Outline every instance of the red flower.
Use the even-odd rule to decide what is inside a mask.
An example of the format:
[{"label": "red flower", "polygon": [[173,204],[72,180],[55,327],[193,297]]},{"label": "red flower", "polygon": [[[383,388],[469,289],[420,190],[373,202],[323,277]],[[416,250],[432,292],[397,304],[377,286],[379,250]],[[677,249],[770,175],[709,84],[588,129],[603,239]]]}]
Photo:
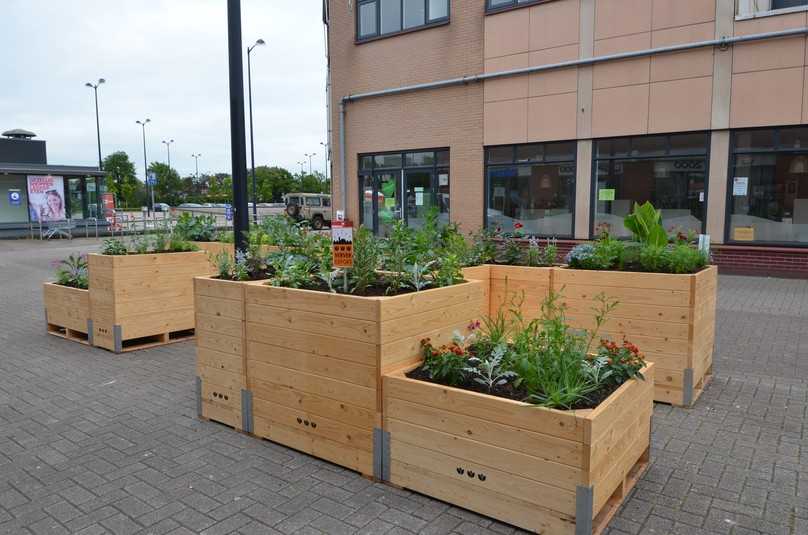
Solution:
[{"label": "red flower", "polygon": [[514,229],[519,230],[523,228],[524,226],[521,222],[517,221],[513,223]]}]

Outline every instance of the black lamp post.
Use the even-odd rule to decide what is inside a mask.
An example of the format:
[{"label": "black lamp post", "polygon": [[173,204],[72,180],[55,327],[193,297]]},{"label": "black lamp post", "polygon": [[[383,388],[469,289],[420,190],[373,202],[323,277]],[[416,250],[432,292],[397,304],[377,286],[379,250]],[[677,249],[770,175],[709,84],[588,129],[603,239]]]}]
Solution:
[{"label": "black lamp post", "polygon": [[257,183],[255,167],[254,146],[254,140],[252,94],[251,73],[251,53],[256,47],[265,45],[264,39],[258,39],[253,45],[247,48],[248,70],[248,83],[249,105],[250,127],[251,160],[252,176],[253,218],[255,224],[258,224],[257,207]]},{"label": "black lamp post", "polygon": [[151,191],[151,204],[149,208],[149,213],[153,212],[154,206],[154,190],[153,186],[149,184],[148,171],[147,157],[146,148],[146,142],[145,129],[146,125],[152,121],[147,117],[144,121],[138,120],[135,123],[141,125],[142,129],[143,148],[144,166],[144,176],[147,188],[147,192]]},{"label": "black lamp post", "polygon": [[235,250],[246,254],[247,248],[247,233],[249,229],[249,216],[247,208],[247,188],[246,153],[243,77],[242,35],[241,26],[241,0],[227,0],[228,14],[229,91],[231,133],[232,180],[234,209],[234,216],[233,220],[234,228]]},{"label": "black lamp post", "polygon": [[169,171],[169,173],[171,169],[170,150],[170,145],[174,143],[173,139],[168,140],[170,141],[163,140],[162,143],[166,145],[167,151],[167,159]]},{"label": "black lamp post", "polygon": [[99,164],[99,170],[102,170],[103,165],[101,153],[100,130],[99,108],[98,105],[98,87],[106,82],[105,78],[100,78],[97,83],[86,82],[85,86],[93,89],[95,96],[95,106],[96,116],[97,134],[98,154]]}]

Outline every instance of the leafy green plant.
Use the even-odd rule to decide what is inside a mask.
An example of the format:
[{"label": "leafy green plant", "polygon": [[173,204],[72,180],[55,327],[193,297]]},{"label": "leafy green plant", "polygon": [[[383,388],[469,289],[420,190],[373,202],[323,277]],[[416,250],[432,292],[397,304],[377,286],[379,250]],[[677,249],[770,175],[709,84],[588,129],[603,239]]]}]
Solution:
[{"label": "leafy green plant", "polygon": [[469,354],[460,339],[457,337],[452,343],[435,348],[431,344],[429,339],[421,340],[422,351],[425,358],[423,368],[434,381],[451,386],[458,386],[465,380],[468,364]]},{"label": "leafy green plant", "polygon": [[82,289],[87,289],[89,286],[88,264],[86,255],[80,255],[71,254],[67,258],[60,261],[57,265],[56,273],[57,283],[60,285]]},{"label": "leafy green plant", "polygon": [[509,237],[504,239],[502,249],[497,259],[498,263],[510,265],[521,265],[524,254],[523,249],[517,238]]},{"label": "leafy green plant", "polygon": [[412,232],[402,220],[398,220],[393,223],[389,236],[383,243],[384,259],[384,267],[389,273],[386,278],[388,285],[388,292],[396,293],[401,289],[405,287],[406,269],[408,261],[411,257],[412,237]]},{"label": "leafy green plant", "polygon": [[669,272],[679,274],[694,273],[706,266],[708,260],[705,253],[686,244],[681,243],[673,246],[669,249]]},{"label": "leafy green plant", "polygon": [[[430,270],[434,261],[423,264],[416,263],[405,267],[406,274],[408,275],[408,279],[404,282],[408,285],[416,291],[421,291],[426,289],[431,286],[433,282],[430,276]],[[387,289],[389,290],[394,287],[391,286]]]},{"label": "leafy green plant", "polygon": [[121,240],[113,238],[109,238],[104,240],[101,247],[100,252],[104,255],[117,256],[121,256],[129,254],[127,248]]},{"label": "leafy green plant", "polygon": [[219,279],[228,280],[232,278],[233,264],[233,260],[231,256],[228,252],[223,250],[214,255],[212,259],[216,267]]},{"label": "leafy green plant", "polygon": [[438,263],[438,268],[433,274],[434,284],[439,287],[447,287],[458,283],[463,280],[462,267],[462,263],[456,253],[452,252],[444,252]]},{"label": "leafy green plant", "polygon": [[137,254],[148,254],[151,244],[151,240],[145,235],[135,235],[130,238],[130,242],[129,249],[133,251]]},{"label": "leafy green plant", "polygon": [[291,288],[305,288],[311,285],[312,279],[312,273],[315,267],[313,262],[307,258],[300,256],[289,254],[280,254],[271,258],[270,262],[274,272],[269,282],[273,286]]},{"label": "leafy green plant", "polygon": [[489,392],[493,391],[495,387],[504,385],[510,380],[516,378],[516,373],[510,370],[505,369],[503,365],[503,360],[508,350],[507,344],[500,344],[495,347],[487,357],[482,357],[472,356],[467,361],[469,365],[464,368],[464,371],[472,377],[473,381],[487,388]]},{"label": "leafy green plant", "polygon": [[652,272],[662,272],[667,271],[669,264],[669,256],[667,247],[663,246],[650,245],[641,248],[639,255],[639,264],[643,271]]},{"label": "leafy green plant", "polygon": [[218,233],[216,222],[216,217],[212,215],[203,215],[195,216],[188,212],[184,212],[178,217],[173,229],[173,233],[180,237],[181,240],[190,241],[198,241],[202,242],[217,241]]},{"label": "leafy green plant", "polygon": [[496,233],[493,229],[484,228],[472,236],[472,244],[467,265],[480,265],[493,262],[497,256]]},{"label": "leafy green plant", "polygon": [[245,281],[249,279],[250,275],[250,270],[248,266],[248,253],[241,251],[236,251],[232,268],[232,279],[238,281]]},{"label": "leafy green plant", "polygon": [[372,232],[368,229],[364,227],[360,227],[355,231],[354,236],[353,249],[354,253],[353,260],[353,266],[350,270],[350,275],[352,291],[361,294],[365,293],[367,289],[375,284],[378,278],[377,270],[380,266],[382,261],[382,253],[378,242]]},{"label": "leafy green plant", "polygon": [[635,240],[645,245],[664,246],[668,244],[668,236],[661,222],[661,211],[656,209],[649,201],[641,205],[634,203],[633,212],[624,218],[624,225],[632,234]]}]

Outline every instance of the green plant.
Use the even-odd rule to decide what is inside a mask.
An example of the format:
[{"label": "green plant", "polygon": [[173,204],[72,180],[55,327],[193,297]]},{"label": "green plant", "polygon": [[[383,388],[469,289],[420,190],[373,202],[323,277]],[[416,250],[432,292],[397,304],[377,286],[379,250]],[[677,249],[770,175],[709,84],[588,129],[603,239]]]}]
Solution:
[{"label": "green plant", "polygon": [[465,380],[468,364],[469,354],[462,342],[462,338],[457,335],[452,343],[437,348],[433,347],[428,339],[421,340],[422,351],[425,359],[423,369],[433,380],[451,386],[458,386]]},{"label": "green plant", "polygon": [[472,377],[473,381],[487,388],[489,392],[493,391],[495,387],[504,385],[510,380],[516,377],[516,373],[510,370],[505,369],[503,365],[503,360],[508,350],[507,344],[500,344],[495,347],[487,357],[482,357],[472,356],[467,361],[470,366],[465,366],[464,371]]},{"label": "green plant", "polygon": [[663,246],[650,245],[641,248],[639,255],[639,264],[643,271],[652,272],[663,272],[667,270],[669,266],[669,256],[667,247]]},{"label": "green plant", "polygon": [[151,244],[151,240],[145,235],[135,235],[130,238],[130,242],[129,249],[133,251],[137,254],[144,254],[148,253]]},{"label": "green plant", "polygon": [[[429,276],[431,267],[434,262],[429,262],[425,264],[418,264],[417,262],[414,264],[406,266],[405,271],[409,278],[404,282],[416,291],[421,291],[431,286],[433,282]],[[392,286],[388,287],[388,291],[394,287]]]},{"label": "green plant", "polygon": [[384,265],[389,274],[386,278],[388,285],[388,291],[391,293],[396,293],[405,286],[406,270],[408,261],[411,257],[412,237],[412,232],[402,220],[396,220],[392,225],[389,236],[383,243],[384,259]]},{"label": "green plant", "polygon": [[118,256],[122,256],[129,254],[127,248],[121,240],[112,238],[104,240],[100,251],[102,255]]},{"label": "green plant", "polygon": [[671,247],[669,251],[669,271],[672,273],[681,274],[694,273],[706,266],[708,260],[705,253],[686,244],[680,243]]},{"label": "green plant", "polygon": [[462,267],[462,263],[457,254],[453,252],[444,251],[438,263],[438,268],[433,274],[434,284],[439,287],[447,287],[458,283],[463,280]]},{"label": "green plant", "polygon": [[227,280],[232,279],[233,261],[230,254],[226,251],[221,251],[214,255],[212,259],[216,267],[219,278]]},{"label": "green plant", "polygon": [[547,239],[543,249],[538,238],[532,237],[528,240],[528,245],[525,256],[525,264],[530,267],[547,266],[551,266],[555,264],[557,255],[557,246],[555,240]]},{"label": "green plant", "polygon": [[82,289],[87,289],[89,285],[87,259],[86,255],[77,255],[71,254],[65,259],[59,262],[57,265],[56,273],[57,283],[64,286]]},{"label": "green plant", "polygon": [[179,236],[181,240],[206,242],[211,241],[216,241],[217,236],[216,217],[212,215],[207,215],[195,216],[188,212],[184,212],[178,217],[173,229],[173,233]]},{"label": "green plant", "polygon": [[382,256],[379,244],[372,232],[368,229],[364,227],[360,227],[354,232],[353,249],[354,253],[353,260],[353,266],[350,270],[350,275],[352,291],[361,294],[365,293],[369,287],[374,285],[378,278],[377,271],[382,261]]},{"label": "green plant", "polygon": [[292,288],[305,288],[311,285],[314,266],[313,262],[307,258],[290,254],[279,254],[271,258],[271,266],[274,272],[269,282],[272,286]]},{"label": "green plant", "polygon": [[472,236],[472,245],[470,251],[467,265],[480,265],[493,262],[497,254],[497,248],[495,239],[496,235],[496,231],[486,228],[484,228]]},{"label": "green plant", "polygon": [[239,250],[235,252],[234,261],[232,268],[232,279],[238,281],[245,281],[249,279],[250,275],[250,270],[248,266],[248,253]]},{"label": "green plant", "polygon": [[508,238],[504,238],[501,253],[499,254],[497,259],[499,263],[510,265],[518,265],[522,264],[523,255],[524,255],[523,249],[517,238],[509,237]]},{"label": "green plant", "polygon": [[647,202],[642,205],[634,204],[633,212],[624,218],[624,225],[632,234],[635,240],[645,245],[664,246],[668,244],[668,236],[661,222],[661,211],[655,209],[651,202]]}]

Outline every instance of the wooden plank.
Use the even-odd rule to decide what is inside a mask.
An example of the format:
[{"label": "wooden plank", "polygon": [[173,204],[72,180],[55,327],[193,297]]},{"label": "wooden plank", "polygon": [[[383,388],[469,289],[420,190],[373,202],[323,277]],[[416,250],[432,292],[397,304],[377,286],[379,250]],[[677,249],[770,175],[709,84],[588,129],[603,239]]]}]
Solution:
[{"label": "wooden plank", "polygon": [[247,364],[247,373],[249,380],[262,381],[286,386],[304,392],[330,398],[336,402],[341,401],[368,409],[375,410],[377,406],[376,393],[375,389],[371,389],[321,376],[293,370],[256,361],[251,359]]},{"label": "wooden plank", "polygon": [[195,317],[197,333],[202,332],[208,332],[230,336],[239,338],[243,337],[244,324],[241,320],[224,317],[218,317],[198,312]]},{"label": "wooden plank", "polygon": [[555,268],[553,283],[555,287],[585,285],[598,287],[642,289],[676,292],[689,292],[693,275],[685,274],[681,275],[675,274],[610,271],[582,270],[565,268]]},{"label": "wooden plank", "polygon": [[427,472],[442,475],[453,479],[461,485],[477,489],[485,489],[493,493],[517,499],[570,516],[575,516],[575,491],[566,490],[473,462],[464,456],[464,451],[457,451],[457,457],[444,453],[416,446],[391,438],[390,450],[391,461],[418,467]]},{"label": "wooden plank", "polygon": [[[197,347],[197,366],[200,367],[202,366],[225,371],[244,376],[243,358],[239,355],[230,354],[202,347]],[[197,341],[199,337],[199,333],[197,333]]]},{"label": "wooden plank", "polygon": [[134,315],[126,317],[116,317],[116,321],[121,325],[122,339],[127,340],[177,331],[193,329],[195,325],[193,307],[185,307],[177,310],[165,310],[159,314],[152,314]]},{"label": "wooden plank", "polygon": [[234,372],[206,366],[198,366],[197,369],[199,375],[205,383],[214,384],[231,390],[235,392],[239,392],[246,387],[243,374],[239,372]]},{"label": "wooden plank", "polygon": [[[674,323],[628,318],[623,318],[609,315],[601,328],[604,333],[609,333],[621,340],[624,336],[632,341],[634,335],[661,339],[668,343],[678,340],[686,347],[690,334],[689,325],[685,323]],[[588,314],[566,313],[565,315],[570,325],[591,330],[596,328],[594,314]]]},{"label": "wooden plank", "polygon": [[[632,420],[628,414],[621,420],[620,425],[613,426],[593,443],[590,450],[590,465],[588,473],[592,483],[596,483],[604,479],[612,469],[616,459],[637,440],[645,440],[650,432],[650,423],[654,406],[649,404],[644,411],[635,412]],[[649,389],[653,389],[653,385],[649,385]]]},{"label": "wooden plank", "polygon": [[425,317],[453,306],[460,307],[478,306],[479,301],[483,299],[484,289],[484,283],[479,281],[471,281],[447,287],[430,289],[423,291],[410,293],[398,296],[379,298],[379,304],[378,321],[393,323],[393,320],[398,320],[402,324],[409,324],[415,316]]},{"label": "wooden plank", "polygon": [[246,341],[257,342],[278,347],[282,347],[306,353],[359,363],[371,366],[376,366],[378,359],[378,346],[367,342],[343,339],[337,339],[328,335],[317,335],[309,333],[300,333],[292,328],[276,327],[268,326],[262,323],[250,322],[249,317],[246,326]]},{"label": "wooden plank", "polygon": [[237,356],[241,359],[244,352],[244,345],[243,340],[239,337],[228,336],[203,330],[197,333],[197,347],[214,350],[219,352]]},{"label": "wooden plank", "polygon": [[333,337],[335,343],[339,343],[339,340],[351,340],[375,344],[379,342],[378,322],[373,321],[356,319],[345,315],[332,315],[315,312],[256,304],[251,303],[248,296],[246,308],[247,321],[258,325],[291,329],[302,335],[312,334],[327,335]]},{"label": "wooden plank", "polygon": [[[613,318],[627,318],[663,322],[688,324],[692,316],[691,308],[683,306],[668,306],[648,304],[639,304],[620,302],[609,316]],[[561,301],[566,307],[566,313],[571,315],[594,314],[595,301],[589,300],[581,300],[564,297]]]},{"label": "wooden plank", "polygon": [[[379,298],[367,298],[341,294],[333,294],[326,292],[285,288],[279,288],[263,284],[259,285],[251,285],[245,288],[245,298],[248,308],[257,305],[277,310],[281,309],[312,312],[322,316],[330,316],[372,322],[378,318]],[[257,318],[248,318],[248,321],[260,322]],[[254,310],[262,310],[262,307]]]},{"label": "wooden plank", "polygon": [[258,436],[278,443],[370,476],[373,474],[373,462],[372,455],[368,452],[336,442],[321,438],[315,439],[310,435],[295,429],[280,425],[260,417],[254,417],[254,434]]},{"label": "wooden plank", "polygon": [[643,430],[635,436],[635,440],[620,454],[611,460],[611,472],[594,483],[593,510],[595,517],[607,503],[617,488],[623,484],[627,475],[648,449],[650,441],[650,419],[645,421]]},{"label": "wooden plank", "polygon": [[424,333],[442,325],[453,325],[459,322],[468,324],[478,318],[482,302],[477,291],[478,298],[458,304],[450,305],[448,304],[442,308],[430,310],[415,314],[406,317],[382,321],[379,325],[379,343],[388,344],[406,338],[412,337],[423,338]]},{"label": "wooden plank", "polygon": [[235,300],[199,295],[195,295],[195,309],[198,314],[207,314],[207,315],[234,319],[240,321],[244,321],[244,303],[240,300]]},{"label": "wooden plank", "polygon": [[645,379],[629,381],[622,385],[587,416],[589,424],[587,433],[584,439],[585,443],[592,445],[616,426],[622,421],[633,421],[637,414],[642,413],[653,406],[652,389],[656,372],[654,364],[648,364],[641,371]]},{"label": "wooden plank", "polygon": [[390,467],[391,483],[447,502],[459,504],[468,509],[537,533],[557,535],[575,535],[574,518],[556,513],[528,502],[479,488],[472,488],[451,477],[433,473],[420,467],[393,460]]},{"label": "wooden plank", "polygon": [[257,361],[282,367],[323,376],[369,388],[376,389],[377,379],[377,367],[369,366],[293,350],[264,344],[257,342],[248,342],[246,357],[250,361]]},{"label": "wooden plank", "polygon": [[571,299],[591,302],[600,294],[606,295],[608,299],[623,304],[627,303],[644,305],[690,307],[690,293],[685,291],[664,290],[647,288],[634,288],[604,287],[588,285],[575,285],[569,284],[563,285],[553,281],[553,292],[560,294],[562,303],[565,299]]},{"label": "wooden plank", "polygon": [[[439,452],[451,452],[473,463],[570,491],[575,492],[577,486],[583,482],[581,468],[546,460],[537,455],[539,451],[523,453],[509,447],[495,446],[455,434],[410,423],[390,417],[385,417],[385,430],[391,433],[391,441],[404,443]],[[513,429],[510,434],[519,434],[519,430]]]},{"label": "wooden plank", "polygon": [[550,267],[535,267],[521,266],[499,265],[490,265],[490,279],[493,281],[502,281],[507,280],[511,282],[526,282],[535,287],[545,286],[549,288],[551,275],[554,269]]},{"label": "wooden plank", "polygon": [[204,296],[214,298],[225,299],[242,302],[244,293],[243,283],[234,281],[230,281],[208,277],[195,277],[194,282],[195,294],[198,296]]},{"label": "wooden plank", "polygon": [[463,319],[455,324],[439,325],[433,329],[420,332],[417,336],[413,336],[397,340],[381,345],[380,353],[381,357],[380,368],[381,373],[386,374],[404,368],[408,368],[423,361],[421,341],[428,338],[434,346],[438,346],[450,343],[456,333],[468,336],[470,319]]},{"label": "wooden plank", "polygon": [[371,410],[314,394],[307,393],[285,386],[260,380],[250,377],[248,387],[252,391],[254,398],[260,398],[287,407],[304,411],[308,413],[348,424],[359,428],[372,429],[376,426],[376,412],[375,408]]},{"label": "wooden plank", "polygon": [[90,317],[90,298],[89,291],[62,286],[46,282],[43,286],[43,300],[47,315],[46,321],[51,324],[82,333],[87,333],[87,321]]}]

